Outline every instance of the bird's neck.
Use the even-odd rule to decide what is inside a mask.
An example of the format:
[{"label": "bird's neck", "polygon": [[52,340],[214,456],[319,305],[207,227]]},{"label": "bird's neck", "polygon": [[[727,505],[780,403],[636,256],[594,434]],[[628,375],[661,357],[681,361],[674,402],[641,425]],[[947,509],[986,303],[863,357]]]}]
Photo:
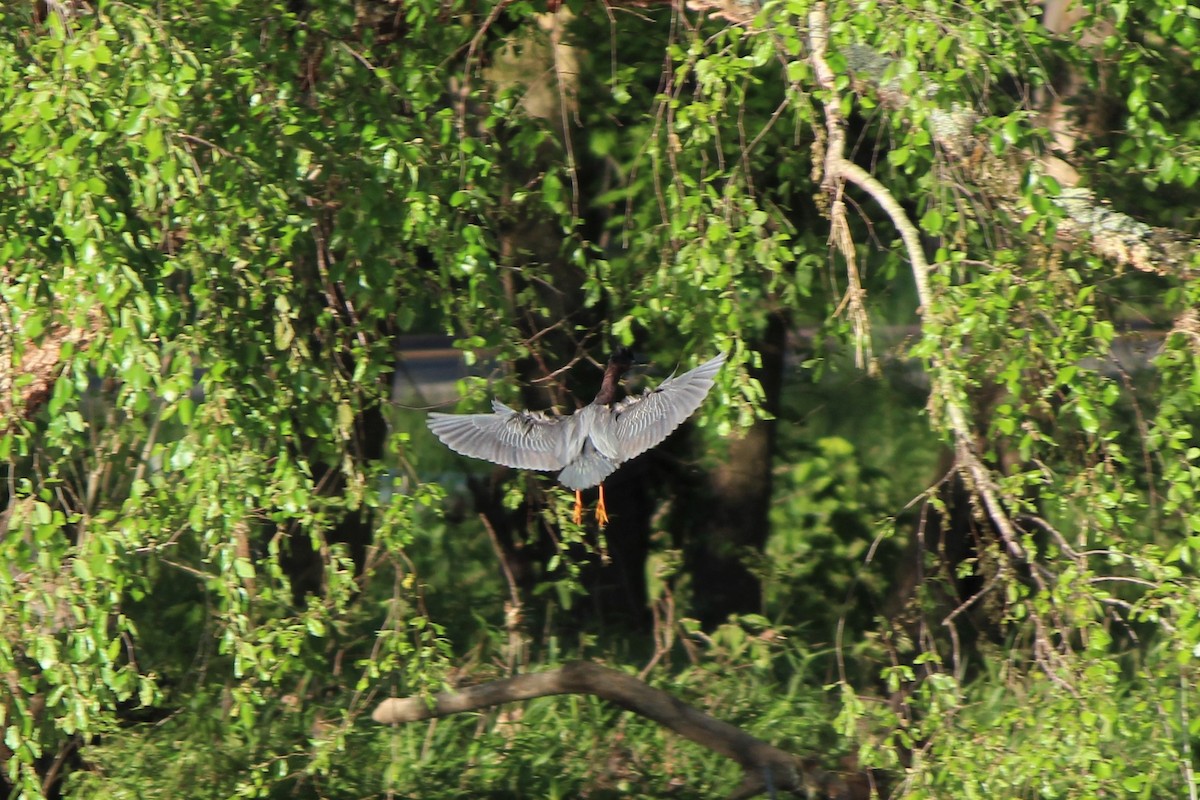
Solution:
[{"label": "bird's neck", "polygon": [[619,388],[619,381],[624,371],[618,364],[609,364],[606,369],[601,387],[593,402],[597,405],[608,405],[618,400]]}]

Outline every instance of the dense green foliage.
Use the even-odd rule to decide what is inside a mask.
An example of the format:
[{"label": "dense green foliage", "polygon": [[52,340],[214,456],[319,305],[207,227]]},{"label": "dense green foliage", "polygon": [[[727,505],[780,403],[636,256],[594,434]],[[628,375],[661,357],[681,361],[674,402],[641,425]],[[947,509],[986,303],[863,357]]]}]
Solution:
[{"label": "dense green foliage", "polygon": [[[1067,34],[1052,34],[1026,3],[764,3],[752,21],[667,9],[572,4],[548,38],[544,3],[182,3],[0,7],[0,580],[3,778],[16,796],[142,797],[573,796],[728,792],[737,767],[588,697],[550,698],[480,716],[384,730],[368,718],[377,701],[589,657],[637,671],[656,658],[649,681],[783,748],[878,769],[895,797],[1194,797],[1200,645],[1200,289],[1196,268],[1134,271],[1072,234],[1060,184],[1038,166],[1048,138],[1039,109],[1070,74],[1079,104],[1106,111],[1101,133],[1082,135],[1070,161],[1118,210],[1195,242],[1200,172],[1200,13],[1164,0],[1096,4]],[[696,592],[680,550],[704,533],[672,510],[671,482],[656,483],[646,568],[655,629],[596,627],[578,609],[594,553],[612,546],[569,521],[569,498],[545,480],[507,473],[501,503],[554,545],[530,591],[518,594],[498,569],[490,531],[472,514],[452,514],[464,466],[424,433],[420,414],[387,407],[398,336],[450,333],[466,354],[536,377],[613,339],[636,343],[668,368],[728,349],[732,358],[692,431],[693,474],[719,463],[727,443],[777,410],[771,536],[763,551],[741,554],[762,582],[762,611],[702,632],[687,610]],[[852,212],[843,232],[824,172],[832,132],[841,128],[850,152],[921,229],[927,272],[862,184],[844,187]],[[779,319],[791,330],[794,353],[775,392],[759,353]],[[978,149],[950,147],[946,112],[966,109]],[[464,410],[519,386],[464,380]],[[821,84],[813,19],[825,20],[834,85]],[[1117,362],[1136,328],[1151,330],[1152,356]],[[848,72],[865,49],[883,59],[879,76]],[[547,392],[567,407],[558,375]]]}]

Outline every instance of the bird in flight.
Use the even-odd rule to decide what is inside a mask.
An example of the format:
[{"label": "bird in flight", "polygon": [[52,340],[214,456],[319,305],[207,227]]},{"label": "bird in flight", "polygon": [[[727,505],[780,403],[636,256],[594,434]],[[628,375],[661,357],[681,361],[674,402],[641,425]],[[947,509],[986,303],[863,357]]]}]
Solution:
[{"label": "bird in flight", "polygon": [[600,485],[596,519],[602,527],[610,521],[605,508],[603,481],[623,463],[659,444],[697,409],[714,383],[713,379],[727,358],[724,353],[681,375],[671,377],[642,394],[619,397],[619,381],[634,363],[631,349],[618,346],[608,361],[601,388],[592,403],[569,415],[555,416],[543,412],[517,411],[494,399],[492,414],[428,414],[428,428],[454,452],[513,468],[550,471],[559,470],[558,481],[576,494],[574,521],[578,524],[582,518],[581,489]]}]

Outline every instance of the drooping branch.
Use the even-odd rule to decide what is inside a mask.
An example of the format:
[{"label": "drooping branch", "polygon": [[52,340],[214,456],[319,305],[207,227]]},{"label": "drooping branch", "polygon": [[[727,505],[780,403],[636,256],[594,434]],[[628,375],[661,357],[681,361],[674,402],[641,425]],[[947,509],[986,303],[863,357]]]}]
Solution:
[{"label": "drooping branch", "polygon": [[557,669],[505,679],[428,697],[391,698],[382,702],[371,715],[375,721],[384,724],[409,723],[508,703],[561,694],[590,694],[665,726],[676,733],[738,763],[744,769],[744,777],[731,798],[749,798],[770,790],[795,792],[807,797],[834,800],[853,800],[869,797],[870,777],[859,773],[841,774],[822,770],[814,761],[793,755],[753,736],[735,726],[712,717],[628,674],[587,662],[570,662]]},{"label": "drooping branch", "polygon": [[[809,14],[809,33],[810,55],[818,83],[835,96],[825,105],[826,137],[823,186],[836,195],[842,182],[846,180],[864,191],[881,206],[900,234],[910,261],[922,314],[928,314],[933,307],[934,299],[928,276],[930,268],[921,243],[919,232],[898,201],[883,184],[844,155],[844,120],[841,115],[835,76],[826,59],[828,33],[825,3],[816,3]],[[934,355],[933,391],[945,404],[947,420],[955,441],[958,463],[970,477],[1009,553],[1018,560],[1024,560],[1025,554],[1016,531],[1000,501],[990,474],[975,452],[973,436],[965,411],[945,379],[940,357]]]},{"label": "drooping branch", "polygon": [[[823,163],[823,187],[836,197],[840,195],[842,182],[851,183],[866,193],[880,205],[900,234],[912,268],[922,316],[926,320],[933,309],[934,298],[929,279],[930,268],[916,226],[887,187],[844,155],[844,120],[834,74],[827,61],[828,23],[826,2],[817,2],[808,16],[810,56],[818,82],[831,96],[824,107],[827,143]],[[948,358],[936,350],[931,357],[931,394],[943,404],[946,422],[954,441],[957,466],[981,501],[1014,566],[1027,564],[1027,554],[1015,525],[1001,500],[1000,491],[990,471],[979,455],[965,405],[949,378]],[[1036,631],[1035,648],[1039,659],[1049,676],[1073,693],[1073,688],[1059,676],[1054,663],[1056,656],[1044,621],[1039,613],[1029,612]],[[1043,591],[1047,588],[1037,571],[1033,569],[1030,579]]]}]

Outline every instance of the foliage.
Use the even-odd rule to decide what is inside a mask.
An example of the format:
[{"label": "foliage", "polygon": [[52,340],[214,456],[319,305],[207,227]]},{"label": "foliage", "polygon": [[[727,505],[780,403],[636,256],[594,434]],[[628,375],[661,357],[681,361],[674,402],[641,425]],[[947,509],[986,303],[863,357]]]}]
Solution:
[{"label": "foliage", "polygon": [[[587,698],[542,699],[524,708],[384,732],[365,716],[376,700],[553,663],[569,654],[638,663],[651,648],[636,630],[610,639],[550,622],[578,594],[583,549],[599,550],[536,478],[507,478],[500,494],[558,537],[553,558],[515,624],[487,536],[470,518],[443,519],[451,466],[420,432],[420,415],[385,412],[398,335],[447,331],[470,358],[524,365],[596,348],[604,337],[645,344],[660,363],[728,348],[732,364],[700,418],[706,445],[778,413],[773,539],[752,564],[762,577],[767,616],[735,619],[709,633],[667,606],[686,586],[673,550],[688,532],[656,529],[656,683],[782,746],[886,769],[899,796],[1194,796],[1200,465],[1200,293],[1195,270],[1132,275],[1073,236],[1059,183],[1039,166],[1048,139],[1038,108],[1067,74],[1109,121],[1070,154],[1085,180],[1126,212],[1195,242],[1200,119],[1195,108],[1197,13],[1164,0],[1096,4],[1062,35],[1043,27],[1038,4],[771,1],[745,21],[684,11],[580,8],[551,38],[535,32],[548,17],[531,3],[238,3],[36,4],[0,9],[0,330],[1,381],[0,671],[6,778],[15,795],[141,796],[602,795],[684,785],[688,794],[729,790],[736,768]],[[776,397],[748,373],[771,318],[813,327],[812,351]],[[827,174],[836,133],[904,216],[878,211],[881,191]],[[1165,330],[1152,361],[1132,368],[1114,359],[1134,322]],[[502,70],[508,57],[543,55],[566,43],[579,69]],[[833,81],[822,82],[816,32],[825,25]],[[552,114],[537,113],[530,98],[549,73]],[[903,240],[906,222],[919,228],[930,267]],[[468,404],[513,385],[464,384]],[[966,555],[920,545],[962,535]]]}]

